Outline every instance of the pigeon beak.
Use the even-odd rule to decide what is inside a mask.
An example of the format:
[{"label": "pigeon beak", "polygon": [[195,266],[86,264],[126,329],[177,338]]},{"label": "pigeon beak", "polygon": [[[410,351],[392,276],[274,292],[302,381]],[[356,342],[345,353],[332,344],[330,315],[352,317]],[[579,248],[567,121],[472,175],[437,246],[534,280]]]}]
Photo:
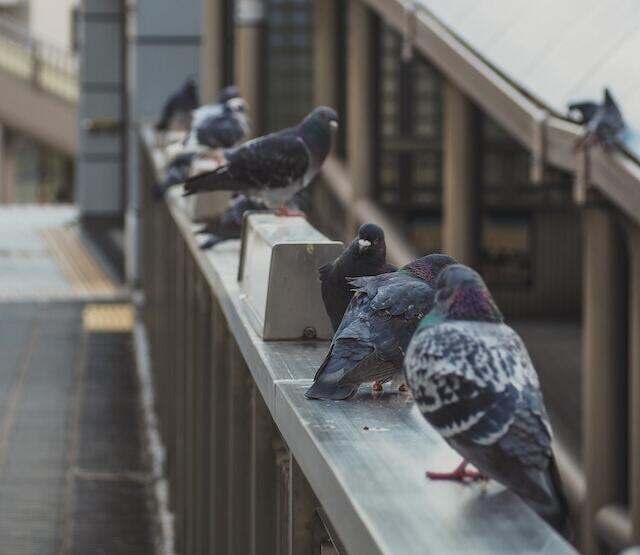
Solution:
[{"label": "pigeon beak", "polygon": [[331,120],[330,123],[330,127],[333,129],[337,129],[339,126],[338,121],[334,120]]},{"label": "pigeon beak", "polygon": [[371,242],[367,240],[363,239],[359,239],[358,242],[360,252],[362,252],[367,249],[371,246]]}]

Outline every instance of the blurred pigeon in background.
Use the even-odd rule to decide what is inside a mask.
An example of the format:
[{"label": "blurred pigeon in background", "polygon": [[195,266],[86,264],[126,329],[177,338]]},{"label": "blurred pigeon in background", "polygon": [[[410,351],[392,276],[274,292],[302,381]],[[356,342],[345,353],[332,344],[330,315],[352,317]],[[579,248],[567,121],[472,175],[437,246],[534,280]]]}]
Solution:
[{"label": "blurred pigeon in background", "polygon": [[182,85],[180,89],[170,95],[164,104],[159,121],[156,124],[156,130],[160,132],[167,131],[175,118],[179,118],[188,121],[192,111],[198,108],[199,104],[199,97],[197,85],[193,77],[188,77]]},{"label": "blurred pigeon in background", "polygon": [[242,142],[250,132],[250,124],[247,115],[247,104],[240,96],[237,86],[230,86],[223,89],[218,96],[215,103],[203,106],[194,111],[190,130],[184,142],[185,146],[193,148],[197,145],[203,145],[212,148],[230,148]]},{"label": "blurred pigeon in background", "polygon": [[598,104],[591,102],[586,102],[574,103],[569,105],[569,110],[579,112],[582,118],[582,122],[585,126],[585,131],[583,136],[576,142],[576,149],[586,148],[598,143],[606,149],[613,146],[625,128],[625,124],[623,120],[622,115],[609,89],[605,89],[604,94],[604,98],[602,104]]},{"label": "blurred pigeon in background", "polygon": [[164,180],[160,183],[155,185],[153,190],[155,198],[159,199],[163,197],[166,192],[171,186],[182,183],[188,178],[192,162],[199,152],[195,150],[179,152],[167,165]]},{"label": "blurred pigeon in background", "polygon": [[369,223],[361,226],[356,237],[340,256],[332,262],[323,266],[319,270],[322,295],[326,311],[332,322],[334,331],[338,329],[346,309],[354,294],[353,286],[347,282],[347,278],[377,275],[396,271],[395,267],[386,263],[386,246],[384,232],[380,227],[374,224]]},{"label": "blurred pigeon in background", "polygon": [[[435,308],[421,322],[408,348],[404,366],[406,379],[420,410],[426,419],[463,458],[462,463],[451,473],[427,472],[431,479],[471,480],[492,478],[510,488],[559,531],[566,525],[567,508],[551,446],[552,432],[540,389],[537,375],[525,346],[517,333],[503,322],[503,317],[481,277],[473,269],[457,264],[444,269],[437,281]],[[479,471],[466,470],[468,463],[473,464]]]},{"label": "blurred pigeon in background", "polygon": [[208,249],[223,241],[233,239],[237,239],[241,237],[241,233],[244,214],[248,211],[256,211],[267,210],[266,205],[260,201],[241,194],[230,199],[228,208],[221,216],[204,225],[197,233],[208,235],[207,239],[200,245],[200,249]]},{"label": "blurred pigeon in background", "polygon": [[337,127],[338,117],[333,109],[325,107],[317,107],[297,126],[254,139],[236,148],[225,151],[226,163],[213,171],[194,176],[185,183],[185,196],[204,191],[227,190],[242,192],[260,199],[270,208],[280,208],[280,213],[284,215],[293,214],[284,206],[296,193],[308,185],[319,171],[331,148],[332,136],[332,128]]},{"label": "blurred pigeon in background", "polygon": [[382,388],[379,384],[392,378],[401,371],[406,348],[419,322],[432,309],[435,295],[433,285],[440,271],[456,261],[446,255],[432,254],[413,261],[395,272],[350,280],[355,290],[354,296],[332,341],[329,352],[316,374],[312,385],[305,393],[308,398],[341,400],[353,396],[361,383],[374,381],[374,391]]}]

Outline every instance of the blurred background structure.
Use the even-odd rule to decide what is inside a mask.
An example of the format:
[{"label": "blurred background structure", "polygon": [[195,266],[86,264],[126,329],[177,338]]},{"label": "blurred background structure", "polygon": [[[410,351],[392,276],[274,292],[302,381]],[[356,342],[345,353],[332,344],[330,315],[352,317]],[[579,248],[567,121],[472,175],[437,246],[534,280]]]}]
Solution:
[{"label": "blurred background structure", "polygon": [[[337,145],[312,191],[310,221],[331,238],[350,240],[361,223],[372,220],[385,228],[391,261],[399,263],[438,249],[480,269],[506,316],[526,341],[539,373],[556,432],[561,468],[576,517],[579,544],[586,553],[611,553],[640,541],[640,141],[640,108],[635,85],[640,79],[637,32],[640,16],[635,2],[590,2],[587,10],[582,2],[460,2],[383,0],[0,0],[0,200],[4,203],[73,203],[82,241],[90,240],[94,255],[134,292],[154,293],[144,279],[151,230],[144,218],[150,157],[140,131],[156,118],[165,99],[189,74],[197,77],[203,102],[212,101],[223,86],[236,83],[250,107],[256,136],[292,124],[319,103],[336,107],[342,120]],[[584,129],[567,111],[569,101],[600,98],[604,87],[612,89],[629,127],[616,148],[575,149]],[[179,530],[176,543],[184,549],[188,531]],[[161,221],[178,234],[176,221],[165,215]]]}]

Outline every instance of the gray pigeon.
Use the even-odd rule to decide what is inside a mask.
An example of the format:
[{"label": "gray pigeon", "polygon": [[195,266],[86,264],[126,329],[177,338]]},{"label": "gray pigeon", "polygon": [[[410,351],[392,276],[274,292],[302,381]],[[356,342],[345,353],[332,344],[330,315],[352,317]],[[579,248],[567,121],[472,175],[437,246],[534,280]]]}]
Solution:
[{"label": "gray pigeon", "polygon": [[180,89],[170,95],[164,104],[159,121],[156,124],[156,130],[160,132],[166,131],[175,117],[181,116],[185,118],[189,116],[192,111],[199,107],[199,98],[197,85],[195,81],[192,77],[188,77],[183,84]]},{"label": "gray pigeon", "polygon": [[[485,478],[493,478],[508,487],[559,530],[566,525],[567,508],[551,446],[552,432],[540,389],[537,375],[525,346],[515,331],[503,322],[503,317],[481,277],[470,268],[457,264],[447,267],[437,279],[435,307],[421,322],[408,348],[404,366],[406,379],[420,410],[426,419],[463,458],[462,464],[451,473],[427,472],[429,478],[459,480]],[[473,464],[479,472],[466,470],[467,463]]]},{"label": "gray pigeon", "polygon": [[396,267],[386,263],[386,246],[384,232],[380,227],[374,224],[369,223],[361,226],[356,237],[340,256],[332,262],[323,266],[319,270],[322,295],[326,311],[332,322],[334,331],[338,329],[346,309],[354,294],[353,286],[347,282],[347,278],[372,276],[396,271]]},{"label": "gray pigeon", "polygon": [[165,173],[164,180],[160,183],[155,185],[153,192],[156,199],[162,198],[168,189],[174,185],[184,182],[188,177],[193,159],[199,154],[199,150],[191,150],[178,153],[168,164]]},{"label": "gray pigeon", "polygon": [[342,400],[354,395],[361,383],[374,381],[374,386],[389,380],[401,372],[405,350],[419,322],[432,308],[435,294],[433,285],[438,274],[443,268],[456,262],[449,256],[438,254],[432,254],[416,260],[394,272],[376,276],[355,278],[351,280],[355,293],[334,336],[328,354],[316,374],[312,385],[305,393],[308,398]]},{"label": "gray pigeon", "polygon": [[210,248],[221,242],[232,239],[237,239],[241,237],[241,233],[244,214],[248,211],[259,211],[268,209],[261,201],[242,195],[237,195],[229,201],[229,206],[222,216],[204,225],[197,233],[208,235],[207,239],[200,245],[201,249],[205,250]]},{"label": "gray pigeon", "polygon": [[599,144],[606,149],[611,148],[625,128],[625,124],[623,120],[622,115],[609,89],[605,88],[603,102],[599,105],[595,103],[588,102],[576,103],[569,105],[569,110],[577,110],[581,114],[585,128],[585,134],[576,142],[576,149],[586,148],[595,144]]},{"label": "gray pigeon", "polygon": [[241,192],[260,199],[270,208],[279,208],[286,214],[285,203],[299,191],[308,185],[319,171],[331,148],[332,136],[331,128],[337,126],[338,118],[335,110],[325,107],[317,107],[299,125],[249,141],[236,148],[225,151],[226,163],[215,170],[197,175],[187,180],[184,189],[186,195],[207,191],[226,190]]}]

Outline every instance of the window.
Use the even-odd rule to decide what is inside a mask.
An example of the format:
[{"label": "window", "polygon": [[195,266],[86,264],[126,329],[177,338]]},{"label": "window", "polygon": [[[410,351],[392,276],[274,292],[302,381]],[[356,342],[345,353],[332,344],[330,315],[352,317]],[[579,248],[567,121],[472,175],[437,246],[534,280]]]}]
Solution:
[{"label": "window", "polygon": [[312,29],[312,0],[266,0],[267,15],[266,26],[266,92],[265,129],[269,132],[296,124],[311,110],[313,100],[312,91],[313,82]]},{"label": "window", "polygon": [[415,51],[412,61],[402,61],[402,38],[399,33],[381,22],[378,37],[378,65],[376,82],[378,103],[377,110],[377,169],[376,198],[383,206],[406,213],[418,207],[439,209],[442,173],[441,147],[442,127],[442,78],[435,68]]}]

